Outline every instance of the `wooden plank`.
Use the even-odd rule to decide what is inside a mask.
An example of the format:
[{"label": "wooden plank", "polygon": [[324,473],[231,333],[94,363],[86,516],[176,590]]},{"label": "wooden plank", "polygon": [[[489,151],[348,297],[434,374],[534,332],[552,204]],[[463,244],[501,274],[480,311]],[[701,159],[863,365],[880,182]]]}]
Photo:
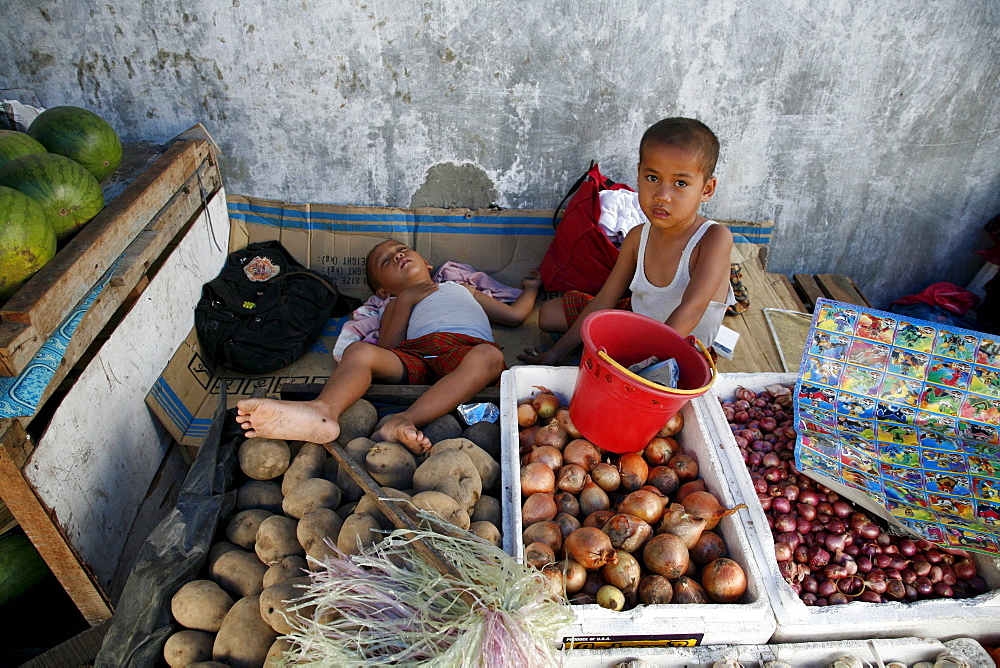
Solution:
[{"label": "wooden plank", "polygon": [[[107,285],[81,320],[69,342],[62,361],[42,395],[39,405],[45,404],[72,370],[88,354],[93,344],[101,335],[102,331],[114,328],[125,314],[118,312],[121,305],[130,297],[137,297],[136,290],[143,283],[149,284],[147,272],[176,238],[183,235],[200,214],[203,206],[201,193],[198,188],[199,178],[206,188],[211,188],[208,198],[218,192],[222,184],[217,166],[205,160],[186,185],[194,184],[194,188],[183,189],[147,223],[145,229],[136,236],[122,255],[122,259]],[[33,417],[15,418],[24,424],[32,421]],[[10,420],[0,419],[0,429]]]},{"label": "wooden plank", "polygon": [[4,502],[0,501],[0,535],[3,535],[12,529],[18,526],[17,521],[10,510]]},{"label": "wooden plank", "polygon": [[211,153],[210,144],[204,140],[177,141],[119,196],[113,200],[93,219],[49,262],[0,308],[0,375],[18,375],[48,337],[125,249],[156,212],[160,211]]},{"label": "wooden plank", "polygon": [[798,292],[802,296],[802,300],[806,307],[811,311],[815,306],[817,300],[826,296],[817,283],[812,274],[793,274],[793,279]]},{"label": "wooden plank", "polygon": [[23,664],[21,668],[65,668],[75,666],[91,666],[99,653],[106,635],[111,625],[111,621],[107,620],[70,638],[40,655]]},{"label": "wooden plank", "polygon": [[841,274],[817,274],[815,277],[817,283],[826,297],[842,302],[863,306],[870,306],[869,302],[857,289],[852,280]]},{"label": "wooden plank", "polygon": [[[788,308],[785,310],[792,310],[800,312],[807,312],[806,308],[798,294],[792,282],[788,276],[784,274],[778,274],[780,282],[787,292],[790,300],[795,304],[795,308]],[[766,306],[769,308],[779,308],[781,307],[776,307]]]},{"label": "wooden plank", "polygon": [[19,424],[13,423],[8,427],[0,442],[0,494],[24,531],[88,623],[94,625],[111,617],[111,609],[108,602],[94,584],[57,524],[53,516],[41,502],[22,474],[21,468],[11,456],[11,452],[17,452],[28,437]]}]

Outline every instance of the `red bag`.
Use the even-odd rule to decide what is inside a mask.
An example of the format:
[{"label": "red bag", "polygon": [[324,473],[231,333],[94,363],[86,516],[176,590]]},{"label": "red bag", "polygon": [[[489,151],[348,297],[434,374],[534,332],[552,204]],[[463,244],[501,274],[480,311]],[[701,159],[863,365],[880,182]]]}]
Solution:
[{"label": "red bag", "polygon": [[[553,214],[553,225],[556,230],[555,236],[540,265],[540,273],[545,289],[557,291],[576,290],[595,295],[604,284],[618,257],[618,248],[608,240],[598,223],[601,212],[599,194],[601,190],[633,190],[629,185],[614,182],[602,175],[596,162],[592,162],[590,168],[571,188]],[[557,223],[558,213],[567,199],[570,199],[561,220]]]}]

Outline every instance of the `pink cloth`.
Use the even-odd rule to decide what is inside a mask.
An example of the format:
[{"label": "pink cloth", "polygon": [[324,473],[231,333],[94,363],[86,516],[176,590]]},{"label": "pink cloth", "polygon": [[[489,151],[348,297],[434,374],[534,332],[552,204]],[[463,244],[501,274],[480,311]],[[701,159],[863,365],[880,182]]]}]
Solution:
[{"label": "pink cloth", "polygon": [[[377,344],[380,327],[380,320],[385,307],[394,297],[384,299],[374,294],[360,307],[353,312],[351,320],[344,324],[334,347],[333,355],[339,363],[347,346],[356,341],[364,341]],[[431,277],[437,284],[449,281],[471,286],[502,302],[509,303],[515,301],[522,291],[497,281],[483,272],[476,270],[469,265],[450,261],[443,264]]]}]

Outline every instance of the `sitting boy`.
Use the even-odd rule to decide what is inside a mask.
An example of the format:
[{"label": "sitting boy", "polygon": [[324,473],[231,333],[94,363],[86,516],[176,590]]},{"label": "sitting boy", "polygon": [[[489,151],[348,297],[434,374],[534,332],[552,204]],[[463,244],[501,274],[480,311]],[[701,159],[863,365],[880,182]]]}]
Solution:
[{"label": "sitting boy", "polygon": [[363,396],[373,381],[396,384],[434,384],[405,410],[390,417],[372,437],[376,440],[399,442],[416,454],[422,454],[432,445],[419,428],[455,409],[498,378],[505,366],[502,351],[494,344],[490,323],[513,327],[521,325],[533,308],[541,284],[536,270],[522,281],[523,291],[512,304],[500,302],[480,291],[452,282],[436,283],[431,280],[431,267],[416,251],[393,239],[376,244],[365,260],[369,287],[381,297],[393,296],[382,316],[378,345],[360,341],[350,344],[317,398],[306,402],[251,398],[238,401],[236,418],[247,436],[326,443],[334,440],[341,434],[338,419],[341,413]]}]

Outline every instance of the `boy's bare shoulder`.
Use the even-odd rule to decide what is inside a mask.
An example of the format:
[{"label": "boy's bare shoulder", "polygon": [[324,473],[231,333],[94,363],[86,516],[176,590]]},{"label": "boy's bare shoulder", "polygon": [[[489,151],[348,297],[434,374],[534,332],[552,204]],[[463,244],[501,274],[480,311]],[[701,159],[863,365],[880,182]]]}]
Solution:
[{"label": "boy's bare shoulder", "polygon": [[707,241],[714,245],[717,244],[733,244],[733,236],[728,227],[720,223],[709,226],[702,238],[703,241]]}]

